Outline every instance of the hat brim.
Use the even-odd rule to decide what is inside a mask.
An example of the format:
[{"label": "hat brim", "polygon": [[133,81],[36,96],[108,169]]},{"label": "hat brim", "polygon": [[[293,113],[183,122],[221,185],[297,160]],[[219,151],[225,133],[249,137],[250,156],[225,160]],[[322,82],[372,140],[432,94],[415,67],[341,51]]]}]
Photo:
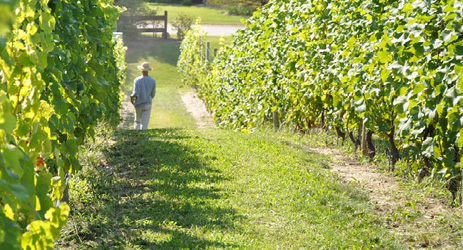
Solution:
[{"label": "hat brim", "polygon": [[142,71],[151,71],[152,69],[151,68],[145,69],[145,68],[141,66],[137,66],[138,69]]}]

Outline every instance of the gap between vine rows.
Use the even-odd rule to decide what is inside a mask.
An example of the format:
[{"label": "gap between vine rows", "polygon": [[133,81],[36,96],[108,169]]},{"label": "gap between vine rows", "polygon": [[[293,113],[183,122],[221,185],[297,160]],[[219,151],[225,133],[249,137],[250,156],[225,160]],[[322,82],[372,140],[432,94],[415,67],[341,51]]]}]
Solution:
[{"label": "gap between vine rows", "polygon": [[[286,142],[287,145],[300,148],[304,151],[320,154],[326,156],[329,161],[329,170],[338,175],[342,182],[355,185],[366,192],[374,206],[374,212],[382,216],[391,216],[401,210],[406,209],[410,206],[410,199],[405,197],[411,196],[394,177],[377,169],[370,163],[363,163],[357,160],[354,156],[346,155],[338,149],[308,147],[294,144],[290,142]],[[435,215],[445,213],[448,208],[448,201],[430,197],[424,197],[425,202],[415,204],[416,213],[421,214],[420,218],[411,223],[401,223],[386,220],[386,226],[393,232],[406,237],[413,228],[417,225],[433,219]],[[189,91],[181,95],[182,102],[186,109],[194,118],[197,124],[197,128],[210,128],[214,126],[212,117],[206,108],[202,100],[199,99],[194,91]],[[120,128],[125,129],[131,129],[134,119],[134,108],[129,101],[128,95],[125,95],[122,105],[121,115],[123,119]]]},{"label": "gap between vine rows", "polygon": [[[382,173],[371,167],[369,163],[362,163],[357,160],[345,155],[337,149],[325,148],[318,148],[299,146],[305,151],[324,155],[332,159],[330,169],[340,177],[343,182],[355,184],[363,189],[368,193],[372,203],[376,204],[379,212],[390,212],[396,208],[402,206],[404,202],[393,198],[398,194],[406,192],[401,187],[394,177]],[[188,112],[193,116],[197,123],[197,128],[204,128],[213,127],[213,120],[210,114],[207,110],[202,100],[201,101],[193,91],[183,93],[181,98],[184,105]],[[123,119],[121,126],[122,129],[130,129],[134,119],[134,107],[129,101],[128,95],[125,96],[122,103],[121,115]],[[430,199],[427,206],[417,207],[417,211],[424,214],[435,214],[445,210],[445,206],[442,201]],[[289,144],[293,146],[297,145]]]}]

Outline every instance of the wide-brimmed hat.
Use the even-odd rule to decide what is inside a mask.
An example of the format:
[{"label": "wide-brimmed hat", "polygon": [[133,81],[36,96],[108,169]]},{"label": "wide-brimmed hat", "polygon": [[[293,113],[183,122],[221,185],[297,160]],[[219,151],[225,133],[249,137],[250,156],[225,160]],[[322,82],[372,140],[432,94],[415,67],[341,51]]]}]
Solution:
[{"label": "wide-brimmed hat", "polygon": [[143,62],[142,64],[137,66],[137,68],[141,70],[142,71],[151,71],[152,69],[149,64],[148,62]]}]

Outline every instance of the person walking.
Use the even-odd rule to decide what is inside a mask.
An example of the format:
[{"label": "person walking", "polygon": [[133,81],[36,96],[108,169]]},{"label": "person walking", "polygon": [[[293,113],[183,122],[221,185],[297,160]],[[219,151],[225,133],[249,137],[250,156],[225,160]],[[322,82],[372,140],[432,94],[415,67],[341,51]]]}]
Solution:
[{"label": "person walking", "polygon": [[142,64],[136,67],[142,72],[142,76],[137,77],[134,81],[134,86],[133,91],[131,95],[131,101],[135,108],[135,125],[134,127],[136,130],[147,129],[149,123],[152,105],[152,100],[155,96],[156,92],[156,81],[147,74],[152,70],[148,62],[143,62]]}]

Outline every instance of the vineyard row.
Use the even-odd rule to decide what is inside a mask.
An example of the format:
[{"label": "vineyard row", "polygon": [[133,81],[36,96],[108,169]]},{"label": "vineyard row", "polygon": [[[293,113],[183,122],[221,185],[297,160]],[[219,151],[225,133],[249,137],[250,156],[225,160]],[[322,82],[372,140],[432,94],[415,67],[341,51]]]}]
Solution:
[{"label": "vineyard row", "polygon": [[124,48],[121,43],[113,39],[112,35],[119,13],[112,0],[11,0],[0,2],[0,106],[0,249],[52,249],[61,229],[66,223],[70,210],[69,206],[64,202],[65,176],[69,173],[75,173],[81,168],[78,157],[81,148],[85,140],[93,136],[97,124],[103,123],[111,127],[119,122],[118,112],[120,105],[120,86],[125,76]]},{"label": "vineyard row", "polygon": [[246,28],[234,34],[233,43],[220,51],[216,59],[211,64],[201,56],[196,56],[205,36],[197,30],[190,32],[182,44],[178,65],[185,83],[196,86],[219,126],[235,129],[245,129],[257,127],[267,122],[277,119],[284,125],[295,126],[298,131],[305,131],[314,127],[332,128],[342,138],[349,138],[357,147],[364,141],[367,154],[373,159],[376,152],[371,138],[375,135],[389,142],[389,155],[393,166],[402,158],[419,168],[419,178],[431,174],[445,181],[455,200],[462,177],[461,162],[463,142],[463,5],[461,1],[445,0],[415,1],[403,0],[355,0],[351,1],[335,0],[274,0],[255,13],[247,22]]}]

